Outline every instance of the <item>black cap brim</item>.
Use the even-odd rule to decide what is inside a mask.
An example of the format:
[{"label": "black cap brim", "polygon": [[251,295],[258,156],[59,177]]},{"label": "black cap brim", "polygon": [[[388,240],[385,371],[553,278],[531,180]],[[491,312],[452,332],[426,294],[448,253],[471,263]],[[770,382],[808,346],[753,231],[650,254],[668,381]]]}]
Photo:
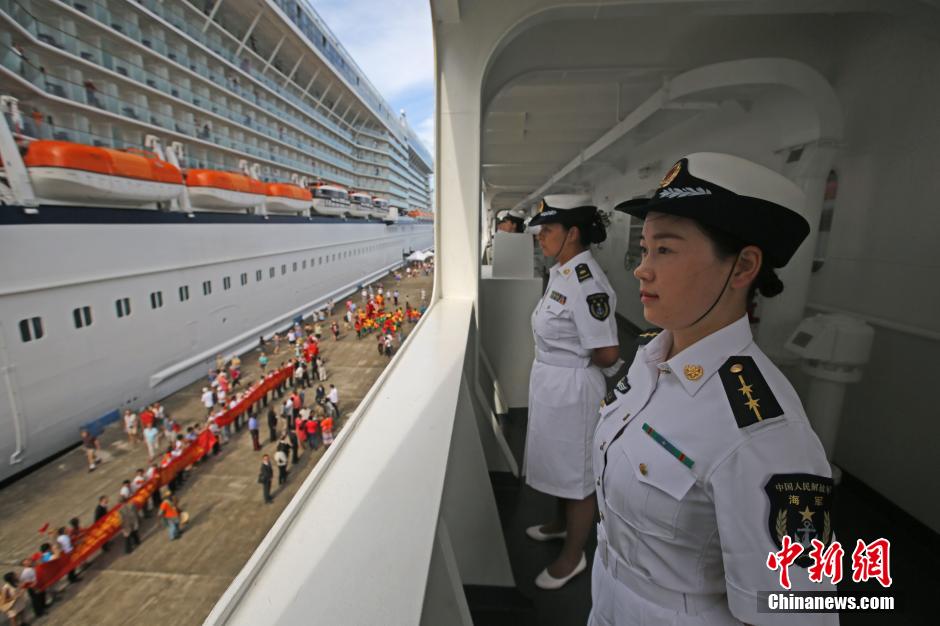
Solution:
[{"label": "black cap brim", "polygon": [[651,212],[667,214],[692,219],[717,230],[733,235],[748,245],[755,245],[761,249],[771,266],[777,268],[786,266],[796,249],[790,242],[802,242],[810,232],[810,227],[805,218],[793,211],[774,203],[760,199],[731,193],[712,193],[693,197],[668,198],[632,199],[615,205],[615,210],[643,219]]}]

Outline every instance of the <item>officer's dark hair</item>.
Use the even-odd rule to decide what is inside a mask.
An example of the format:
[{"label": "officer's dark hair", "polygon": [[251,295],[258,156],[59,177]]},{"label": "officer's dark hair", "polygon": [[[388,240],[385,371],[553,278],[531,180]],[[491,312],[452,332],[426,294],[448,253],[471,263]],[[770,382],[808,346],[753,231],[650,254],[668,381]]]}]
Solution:
[{"label": "officer's dark hair", "polygon": [[[694,220],[696,224],[700,229],[711,241],[716,254],[722,260],[737,256],[743,248],[749,245],[738,237],[721,230]],[[772,267],[764,259],[755,280],[750,285],[747,296],[748,303],[752,302],[758,290],[763,297],[773,297],[781,293],[784,289],[784,285]]]},{"label": "officer's dark hair", "polygon": [[601,243],[606,240],[606,215],[595,209],[592,216],[587,219],[573,220],[563,224],[567,229],[577,225],[579,232],[580,244],[585,248],[592,244],[596,244]]}]

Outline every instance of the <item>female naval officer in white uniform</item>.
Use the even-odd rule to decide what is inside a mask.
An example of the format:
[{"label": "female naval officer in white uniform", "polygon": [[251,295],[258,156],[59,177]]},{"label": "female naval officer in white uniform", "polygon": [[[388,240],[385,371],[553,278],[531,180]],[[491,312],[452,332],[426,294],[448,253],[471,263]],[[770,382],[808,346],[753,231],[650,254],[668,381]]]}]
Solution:
[{"label": "female naval officer in white uniform", "polygon": [[636,270],[645,319],[664,330],[639,349],[628,372],[605,398],[594,439],[593,460],[599,499],[598,547],[592,573],[592,626],[680,624],[837,624],[836,614],[769,614],[757,609],[768,591],[787,592],[779,585],[779,572],[768,568],[768,556],[789,541],[802,544],[807,551],[788,570],[793,590],[833,591],[833,586],[809,582],[806,567],[813,538],[828,544],[832,538],[830,466],[793,387],[753,341],[746,311],[756,289],[769,298],[784,288],[772,268],[785,266],[811,229],[801,212],[805,199],[797,186],[776,172],[734,156],[700,152],[683,158],[669,171],[652,199],[624,202],[616,208],[643,219],[642,262]]},{"label": "female naval officer in white uniform", "polygon": [[606,239],[606,229],[597,210],[585,196],[545,196],[540,212],[530,220],[530,227],[539,227],[538,242],[546,257],[553,257],[557,263],[550,269],[548,285],[532,316],[536,353],[530,377],[528,429],[526,443],[525,471],[527,483],[535,489],[559,498],[557,518],[549,523],[528,528],[527,535],[536,540],[564,539],[564,546],[558,558],[536,577],[536,585],[544,589],[557,589],[586,568],[584,548],[590,534],[596,508],[590,447],[598,416],[598,406],[605,393],[605,380],[601,369],[620,364],[615,315],[616,297],[606,277],[592,256],[589,246]]}]

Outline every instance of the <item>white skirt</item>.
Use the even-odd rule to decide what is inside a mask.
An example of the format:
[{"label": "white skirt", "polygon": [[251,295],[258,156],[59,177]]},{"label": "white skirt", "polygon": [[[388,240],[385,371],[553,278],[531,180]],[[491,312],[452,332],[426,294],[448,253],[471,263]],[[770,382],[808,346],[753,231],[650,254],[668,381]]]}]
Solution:
[{"label": "white skirt", "polygon": [[541,492],[567,499],[584,499],[595,491],[592,461],[593,434],[599,418],[599,407],[605,393],[605,383],[603,375],[597,367],[579,368],[558,367],[535,361],[530,374],[528,422],[524,470],[527,484]]}]

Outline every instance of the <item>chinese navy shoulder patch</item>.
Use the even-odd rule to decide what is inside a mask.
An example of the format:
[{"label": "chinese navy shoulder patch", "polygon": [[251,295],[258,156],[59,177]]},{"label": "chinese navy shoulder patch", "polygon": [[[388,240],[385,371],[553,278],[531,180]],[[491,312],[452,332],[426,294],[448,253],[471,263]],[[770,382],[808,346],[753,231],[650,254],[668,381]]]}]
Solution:
[{"label": "chinese navy shoulder patch", "polygon": [[566,296],[558,292],[553,290],[550,295],[550,298],[564,305],[566,302]]},{"label": "chinese navy shoulder patch", "polygon": [[783,415],[783,411],[751,356],[734,356],[729,358],[718,371],[739,429],[753,424]]},{"label": "chinese navy shoulder patch", "polygon": [[812,562],[808,554],[813,549],[812,540],[816,539],[827,545],[832,537],[832,526],[831,513],[833,494],[833,479],[811,474],[794,473],[796,474],[773,474],[764,487],[770,502],[768,525],[771,539],[778,548],[782,548],[783,537],[789,536],[793,543],[802,545],[805,551],[794,563],[805,568]]},{"label": "chinese navy shoulder patch", "polygon": [[593,277],[593,276],[587,263],[583,263],[576,265],[575,270],[579,282],[583,282],[588,279]]},{"label": "chinese navy shoulder patch", "polygon": [[609,296],[607,293],[602,292],[588,295],[586,299],[591,316],[600,321],[606,320],[610,313]]},{"label": "chinese navy shoulder patch", "polygon": [[657,328],[652,328],[644,331],[637,336],[635,343],[638,345],[644,345],[648,343],[654,339],[659,333],[660,335],[661,330]]}]

